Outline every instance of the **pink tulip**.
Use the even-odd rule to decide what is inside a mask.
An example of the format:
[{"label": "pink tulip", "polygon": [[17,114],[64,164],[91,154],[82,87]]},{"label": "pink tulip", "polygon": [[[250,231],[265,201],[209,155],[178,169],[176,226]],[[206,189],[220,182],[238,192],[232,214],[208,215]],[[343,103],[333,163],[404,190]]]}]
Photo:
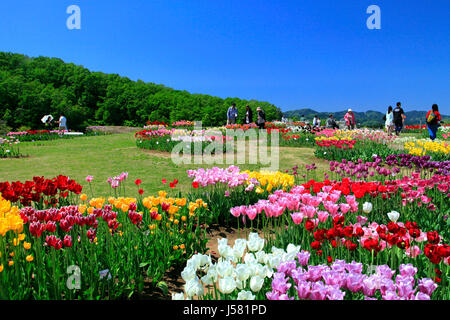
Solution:
[{"label": "pink tulip", "polygon": [[302,213],[300,212],[294,212],[296,213],[292,213],[291,216],[293,220],[294,223],[298,225],[298,224],[302,223],[303,219],[304,218]]},{"label": "pink tulip", "polygon": [[328,218],[329,214],[327,211],[318,211],[317,213],[319,221],[323,223],[324,221],[325,223]]}]

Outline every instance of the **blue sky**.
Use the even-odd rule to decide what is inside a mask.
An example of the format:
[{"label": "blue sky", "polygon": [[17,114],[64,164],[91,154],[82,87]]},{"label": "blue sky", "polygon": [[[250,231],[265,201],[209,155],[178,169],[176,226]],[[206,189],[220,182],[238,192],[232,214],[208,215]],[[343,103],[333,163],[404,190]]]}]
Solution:
[{"label": "blue sky", "polygon": [[[223,97],[236,97],[268,101],[286,110],[308,107],[320,111],[335,111],[350,107],[357,111],[374,110],[384,111],[387,106],[401,100],[406,110],[426,110],[434,103],[438,103],[442,112],[450,114],[450,1],[348,0],[285,0],[223,0],[219,1],[197,0],[122,0],[43,0],[37,1],[16,0],[0,2],[0,50],[35,56],[41,55],[60,58],[96,71],[119,74],[137,80],[160,83],[173,88]],[[367,7],[374,4],[381,8],[381,30],[370,30],[366,27]],[[66,8],[73,3],[81,8],[81,30],[68,30]]]}]

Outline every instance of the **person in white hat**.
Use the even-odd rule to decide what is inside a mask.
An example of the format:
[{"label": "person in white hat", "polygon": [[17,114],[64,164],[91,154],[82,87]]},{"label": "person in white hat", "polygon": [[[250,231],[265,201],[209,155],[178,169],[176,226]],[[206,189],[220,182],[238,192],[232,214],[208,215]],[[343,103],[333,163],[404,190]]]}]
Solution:
[{"label": "person in white hat", "polygon": [[344,118],[346,122],[348,130],[351,130],[356,128],[356,123],[355,116],[352,110],[353,109],[348,109],[348,111],[345,115]]}]

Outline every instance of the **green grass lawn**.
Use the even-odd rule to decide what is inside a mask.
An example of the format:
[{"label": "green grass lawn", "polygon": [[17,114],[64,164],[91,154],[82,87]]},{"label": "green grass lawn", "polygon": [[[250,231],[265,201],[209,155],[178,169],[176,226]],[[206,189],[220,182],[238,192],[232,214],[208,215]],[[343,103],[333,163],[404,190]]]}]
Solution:
[{"label": "green grass lawn", "polygon": [[[138,177],[143,182],[141,186],[145,191],[145,195],[152,194],[160,190],[165,190],[169,189],[168,185],[163,185],[160,181],[164,178],[171,182],[175,178],[179,180],[179,184],[176,190],[185,191],[191,189],[191,179],[187,178],[186,170],[204,167],[211,167],[215,165],[189,164],[177,165],[173,163],[169,153],[154,152],[140,149],[136,147],[133,133],[116,134],[37,142],[28,142],[20,144],[20,150],[26,157],[15,159],[0,159],[0,181],[22,181],[31,180],[33,176],[44,176],[49,179],[60,174],[68,176],[84,186],[83,192],[90,196],[89,186],[85,179],[87,175],[95,176],[92,185],[94,196],[110,196],[110,187],[106,181],[108,177],[118,175],[123,171],[129,172],[129,176],[126,186],[127,190],[126,196],[137,196],[137,186],[133,183]],[[298,165],[301,169],[306,164],[316,163],[319,169],[318,173],[322,174],[328,167],[327,162],[315,158],[313,148],[280,148],[280,172]],[[256,170],[265,165],[250,165],[238,165],[242,169]],[[228,163],[214,166],[227,167]]]}]

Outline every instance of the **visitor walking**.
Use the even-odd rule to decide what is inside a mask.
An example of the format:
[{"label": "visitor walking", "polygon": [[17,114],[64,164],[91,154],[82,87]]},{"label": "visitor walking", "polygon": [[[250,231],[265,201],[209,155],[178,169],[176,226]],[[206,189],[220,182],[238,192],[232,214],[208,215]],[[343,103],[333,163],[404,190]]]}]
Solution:
[{"label": "visitor walking", "polygon": [[438,105],[433,103],[432,110],[428,111],[426,118],[427,127],[429,131],[429,135],[431,140],[433,141],[436,139],[438,127],[440,126],[441,122],[441,116],[438,110]]},{"label": "visitor walking", "polygon": [[227,112],[227,125],[230,124],[235,124],[238,114],[236,106],[235,102],[234,104],[233,102],[231,108],[230,106]]},{"label": "visitor walking", "polygon": [[244,121],[245,124],[248,124],[253,123],[253,116],[251,108],[250,108],[248,104],[246,107],[246,111]]},{"label": "visitor walking", "polygon": [[259,129],[263,129],[265,128],[265,124],[266,120],[265,113],[259,106],[257,109],[257,122]]},{"label": "visitor walking", "polygon": [[356,128],[356,122],[355,115],[352,110],[353,109],[348,109],[348,111],[345,115],[344,118],[346,122],[348,130],[352,130]]},{"label": "visitor walking", "polygon": [[385,127],[388,135],[391,135],[394,125],[393,110],[392,106],[389,106],[386,114],[385,115]]},{"label": "visitor walking", "polygon": [[402,129],[406,118],[404,111],[401,106],[401,102],[397,102],[396,107],[393,111],[393,121],[395,128],[395,132],[397,136],[398,136]]},{"label": "visitor walking", "polygon": [[326,128],[329,129],[339,129],[339,127],[333,117],[333,114],[330,114],[329,117],[326,122]]}]

